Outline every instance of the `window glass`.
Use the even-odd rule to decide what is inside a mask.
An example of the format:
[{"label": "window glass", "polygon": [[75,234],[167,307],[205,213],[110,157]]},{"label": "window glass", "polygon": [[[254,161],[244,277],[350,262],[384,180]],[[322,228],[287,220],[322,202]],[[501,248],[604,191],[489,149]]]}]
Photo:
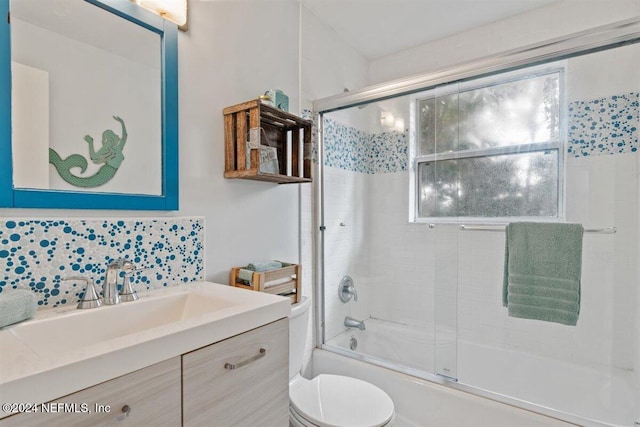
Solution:
[{"label": "window glass", "polygon": [[537,152],[465,158],[420,163],[418,167],[419,181],[419,217],[489,217],[534,216],[553,217],[557,216],[558,149]]},{"label": "window glass", "polygon": [[[423,155],[463,150],[526,144],[557,139],[559,134],[559,72],[466,90],[450,94],[446,94],[420,100],[419,105],[420,124],[419,153]],[[446,87],[436,91],[446,92]]]},{"label": "window glass", "polygon": [[451,85],[431,91],[430,96],[417,100],[417,155],[414,160],[417,177],[416,211],[418,218],[459,217],[501,218],[508,217],[559,217],[561,164],[560,111],[561,73],[557,70],[543,74],[514,77],[508,74],[479,82],[466,82],[465,86]]}]

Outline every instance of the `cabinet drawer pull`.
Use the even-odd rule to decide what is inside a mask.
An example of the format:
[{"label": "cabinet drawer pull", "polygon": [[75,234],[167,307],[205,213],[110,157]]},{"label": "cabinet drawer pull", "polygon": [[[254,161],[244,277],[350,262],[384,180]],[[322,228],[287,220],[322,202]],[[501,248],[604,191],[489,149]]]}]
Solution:
[{"label": "cabinet drawer pull", "polygon": [[224,367],[228,370],[234,370],[242,367],[261,358],[265,356],[267,350],[264,348],[260,348],[259,353],[256,355],[243,361],[236,363],[225,363]]}]

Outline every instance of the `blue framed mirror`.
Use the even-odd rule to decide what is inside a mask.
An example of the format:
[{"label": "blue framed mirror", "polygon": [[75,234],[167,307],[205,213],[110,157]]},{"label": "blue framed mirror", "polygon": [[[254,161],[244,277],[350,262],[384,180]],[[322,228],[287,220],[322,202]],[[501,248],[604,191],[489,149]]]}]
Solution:
[{"label": "blue framed mirror", "polygon": [[125,0],[63,0],[52,2],[37,0],[0,0],[0,10],[5,17],[0,27],[0,157],[0,207],[153,210],[178,210],[178,147],[177,26]]}]

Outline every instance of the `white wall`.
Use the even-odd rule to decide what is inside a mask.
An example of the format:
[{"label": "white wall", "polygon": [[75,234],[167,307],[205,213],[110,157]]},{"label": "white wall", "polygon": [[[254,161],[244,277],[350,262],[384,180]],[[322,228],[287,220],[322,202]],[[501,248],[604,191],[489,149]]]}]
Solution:
[{"label": "white wall", "polygon": [[[186,216],[192,215],[205,216],[205,265],[206,279],[228,284],[229,269],[253,260],[278,259],[303,263],[303,294],[312,297],[313,247],[313,188],[311,184],[285,185],[239,180],[224,180],[223,107],[253,99],[268,89],[281,89],[289,96],[291,112],[310,108],[313,100],[340,92],[345,88],[359,88],[368,85],[369,62],[340,40],[333,30],[320,22],[313,14],[293,0],[270,2],[248,2],[192,0],[189,5],[189,32],[179,34],[180,211],[170,212],[21,209],[0,209],[0,217],[69,217],[74,218]],[[309,334],[307,353],[312,349],[313,334]]]},{"label": "white wall", "polygon": [[450,66],[540,42],[640,15],[640,0],[564,0],[494,23],[448,37],[372,61],[370,78],[372,84],[423,73],[446,69]]},{"label": "white wall", "polygon": [[289,96],[291,112],[298,113],[300,86],[304,92],[303,108],[310,108],[312,100],[339,92],[345,87],[361,87],[368,84],[368,62],[340,40],[333,30],[321,23],[315,16],[292,0],[272,2],[195,1],[190,2],[189,32],[179,34],[180,154],[180,210],[176,212],[96,211],[0,209],[2,217],[23,216],[55,216],[94,217],[204,215],[206,219],[207,239],[207,278],[224,283],[228,281],[229,268],[252,260],[277,258],[298,261],[299,215],[299,186],[305,201],[302,221],[306,228],[302,238],[307,251],[303,283],[305,295],[311,295],[310,253],[311,245],[311,185],[281,185],[241,180],[227,180],[223,178],[224,158],[222,108],[251,99],[271,88],[281,89]]},{"label": "white wall", "polygon": [[[190,1],[189,32],[180,34],[179,45],[180,111],[180,214],[206,215],[206,278],[227,284],[230,267],[244,265],[252,260],[277,259],[296,262],[298,258],[298,185],[275,185],[271,183],[224,179],[223,108],[255,98],[267,89],[276,88],[283,90],[289,97],[292,111],[296,113],[298,102],[298,7],[294,1],[268,2]],[[269,23],[271,30],[264,30],[265,23]]]},{"label": "white wall", "polygon": [[[293,106],[298,105],[298,4],[294,1],[263,3],[191,1],[190,6],[189,33],[178,33],[179,41],[180,210],[175,212],[101,211],[33,209],[0,209],[1,217],[95,217],[100,218],[205,215],[206,279],[227,284],[230,268],[255,260],[270,259],[298,261],[298,194],[296,186],[285,186],[242,180],[227,180],[223,178],[224,156],[222,108],[252,99],[271,88],[279,88],[289,95]],[[265,21],[279,27],[278,31],[262,31]]]},{"label": "white wall", "polygon": [[[223,107],[253,99],[269,88],[279,88],[289,95],[293,112],[297,112],[299,93],[298,21],[300,9],[295,1],[262,2],[206,1],[195,0],[190,2],[189,32],[179,34],[180,211],[171,212],[72,210],[26,209],[0,209],[0,216],[4,218],[27,217],[117,218],[122,217],[205,216],[206,234],[205,250],[206,258],[206,279],[227,284],[231,266],[243,265],[253,260],[276,259],[298,262],[299,200],[297,185],[279,185],[252,181],[224,179]],[[268,31],[264,28],[267,21],[272,27]]]},{"label": "white wall", "polygon": [[303,108],[310,109],[313,100],[341,93],[345,89],[352,90],[361,88],[369,84],[369,61],[343,41],[332,28],[323,23],[311,12],[303,6],[301,12],[302,22],[301,35],[301,85],[303,104]]},{"label": "white wall", "polygon": [[[314,100],[342,92],[345,88],[352,89],[368,85],[369,62],[361,55],[342,41],[334,30],[323,23],[310,11],[302,5],[300,10],[301,22],[301,58],[300,69],[301,77],[302,109],[310,111]],[[313,237],[317,228],[314,228],[314,200],[316,194],[312,186],[301,187],[301,221],[302,225],[301,244],[301,249],[305,267],[305,283],[309,285],[303,290],[305,295],[311,295],[311,289],[313,266]],[[313,176],[318,176],[316,168]]]}]

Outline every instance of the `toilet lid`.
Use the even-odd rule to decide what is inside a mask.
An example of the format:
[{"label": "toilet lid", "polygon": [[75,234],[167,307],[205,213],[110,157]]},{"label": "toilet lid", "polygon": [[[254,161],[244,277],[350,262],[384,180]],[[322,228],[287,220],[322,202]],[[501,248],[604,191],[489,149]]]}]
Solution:
[{"label": "toilet lid", "polygon": [[378,427],[383,426],[391,420],[394,414],[394,406],[390,397],[383,391],[374,385],[358,379],[343,376],[322,374],[311,380],[296,381],[290,385],[290,398],[291,404],[298,413],[313,423],[321,427]]}]

